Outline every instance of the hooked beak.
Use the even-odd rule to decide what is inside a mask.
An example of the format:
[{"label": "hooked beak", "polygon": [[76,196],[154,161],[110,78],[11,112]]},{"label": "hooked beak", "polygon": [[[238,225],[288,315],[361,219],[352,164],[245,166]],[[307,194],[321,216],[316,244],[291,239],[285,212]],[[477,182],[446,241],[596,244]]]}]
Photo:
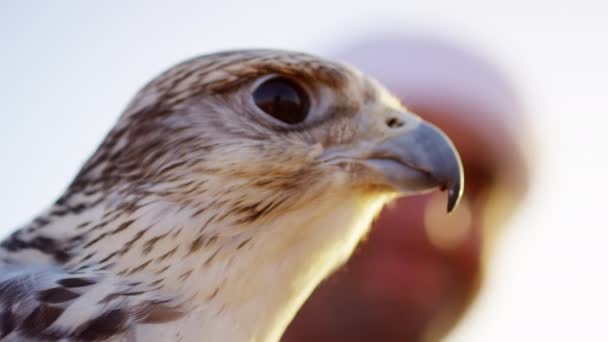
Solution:
[{"label": "hooked beak", "polygon": [[365,161],[366,164],[380,173],[386,182],[404,194],[421,193],[438,188],[443,191],[447,190],[448,194],[447,212],[451,212],[457,205],[462,194],[464,185],[464,176],[462,164],[458,153],[451,141],[439,128],[421,120],[416,127],[393,136],[374,147],[373,151]]}]

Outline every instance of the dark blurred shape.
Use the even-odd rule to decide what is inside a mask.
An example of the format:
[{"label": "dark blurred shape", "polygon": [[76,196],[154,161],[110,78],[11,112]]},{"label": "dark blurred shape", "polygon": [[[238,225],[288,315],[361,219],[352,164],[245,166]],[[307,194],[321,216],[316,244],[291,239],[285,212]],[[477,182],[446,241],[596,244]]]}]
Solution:
[{"label": "dark blurred shape", "polygon": [[376,78],[398,96],[409,109],[440,127],[449,135],[460,152],[463,161],[466,183],[462,203],[451,216],[445,215],[445,194],[439,193],[413,198],[402,199],[383,212],[373,228],[368,240],[361,245],[347,265],[319,287],[298,314],[283,338],[283,342],[326,341],[434,341],[443,337],[462,315],[477,293],[481,279],[483,260],[496,235],[526,193],[528,176],[523,147],[529,144],[522,108],[513,89],[498,69],[465,47],[428,37],[383,35],[361,41],[336,54],[337,58],[353,65]]}]

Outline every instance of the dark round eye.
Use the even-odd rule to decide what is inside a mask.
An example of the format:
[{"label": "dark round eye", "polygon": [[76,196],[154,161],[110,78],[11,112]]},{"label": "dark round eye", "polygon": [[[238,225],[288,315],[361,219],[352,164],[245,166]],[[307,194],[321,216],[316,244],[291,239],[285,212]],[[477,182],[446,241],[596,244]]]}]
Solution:
[{"label": "dark round eye", "polygon": [[306,92],[295,82],[283,77],[276,77],[268,80],[259,85],[252,95],[255,103],[260,109],[269,115],[287,124],[295,124],[303,122],[307,117],[310,105],[310,102]]}]

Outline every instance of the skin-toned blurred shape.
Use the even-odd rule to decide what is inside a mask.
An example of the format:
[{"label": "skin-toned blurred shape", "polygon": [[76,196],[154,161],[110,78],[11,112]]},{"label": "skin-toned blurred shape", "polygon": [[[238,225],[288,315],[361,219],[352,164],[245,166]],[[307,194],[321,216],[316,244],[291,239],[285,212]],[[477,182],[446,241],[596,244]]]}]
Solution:
[{"label": "skin-toned blurred shape", "polygon": [[376,223],[368,239],[358,250],[343,271],[339,272],[318,288],[302,309],[283,338],[283,342],[326,341],[432,341],[442,338],[461,317],[477,293],[482,280],[483,262],[501,229],[517,208],[527,190],[529,141],[523,109],[512,86],[498,68],[465,47],[427,36],[377,35],[360,41],[338,52],[337,57],[357,67],[386,85],[412,110],[443,129],[451,138],[461,154],[467,186],[459,208],[450,216],[445,215],[444,200],[436,195],[404,199],[385,211]]}]

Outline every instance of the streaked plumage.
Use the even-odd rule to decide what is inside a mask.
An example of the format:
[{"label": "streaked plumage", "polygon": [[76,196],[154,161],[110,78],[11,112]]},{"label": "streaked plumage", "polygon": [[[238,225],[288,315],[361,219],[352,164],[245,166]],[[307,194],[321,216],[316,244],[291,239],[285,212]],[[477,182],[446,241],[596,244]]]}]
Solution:
[{"label": "streaked plumage", "polygon": [[[348,258],[384,204],[399,194],[417,193],[439,187],[450,190],[450,207],[454,205],[462,190],[461,169],[457,154],[442,133],[407,111],[379,85],[351,68],[301,53],[265,50],[224,52],[195,58],[167,70],[140,91],[103,142],[66,191],[49,209],[6,239],[0,247],[0,341],[101,341],[276,341],[302,303],[320,281]],[[265,115],[252,100],[251,93],[261,81],[278,74],[302,85],[311,100],[310,112],[305,122],[290,126]]]}]

